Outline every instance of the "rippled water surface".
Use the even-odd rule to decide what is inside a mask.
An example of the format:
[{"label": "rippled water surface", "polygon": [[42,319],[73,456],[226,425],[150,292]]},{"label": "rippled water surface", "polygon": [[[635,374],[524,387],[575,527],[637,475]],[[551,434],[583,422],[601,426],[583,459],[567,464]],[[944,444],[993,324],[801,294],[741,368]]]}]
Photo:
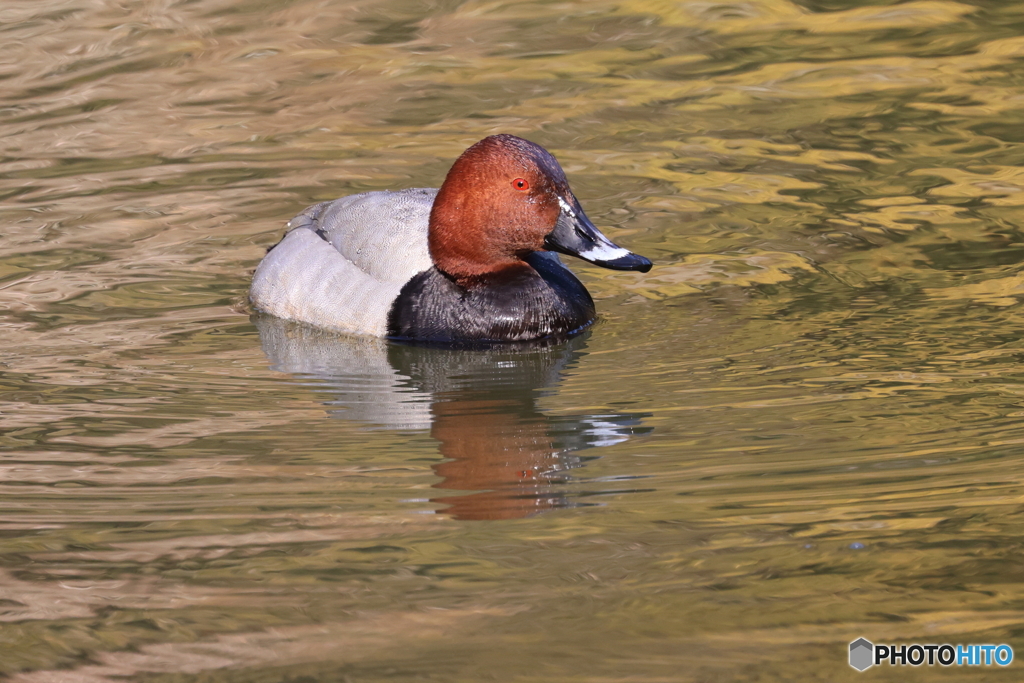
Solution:
[{"label": "rippled water surface", "polygon": [[[878,668],[860,675],[846,664],[849,641],[1009,643],[1024,657],[1024,346],[1024,3],[992,0],[630,0],[571,2],[420,0],[2,0],[0,27],[0,674],[17,683],[145,681],[667,681],[1020,680],[1019,668]],[[310,203],[360,191],[439,185],[451,161],[473,141],[503,131],[541,143],[559,157],[587,213],[616,241],[656,260],[650,274],[612,272],[572,262],[596,299],[602,322],[571,343],[545,348],[450,351],[343,338],[249,314],[247,278],[288,219]]]}]

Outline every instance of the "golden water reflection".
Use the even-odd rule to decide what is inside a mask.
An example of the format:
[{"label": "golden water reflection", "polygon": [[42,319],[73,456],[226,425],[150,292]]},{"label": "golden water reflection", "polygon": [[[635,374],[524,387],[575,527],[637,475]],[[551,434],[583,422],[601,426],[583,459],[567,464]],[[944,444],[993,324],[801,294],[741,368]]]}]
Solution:
[{"label": "golden water reflection", "polygon": [[[1021,190],[1024,186],[1024,3],[989,0],[599,0],[584,2],[464,0],[144,0],[6,0],[0,4],[0,663],[0,675],[19,681],[551,680],[854,681],[842,650],[851,639],[1010,643],[1020,652],[1024,431]],[[360,191],[438,185],[452,160],[473,141],[503,131],[539,142],[558,156],[588,214],[614,239],[656,260],[650,274],[615,273],[570,263],[595,297],[601,320],[580,345],[474,362],[402,347],[321,344],[284,373],[271,368],[243,302],[251,270],[297,212],[312,203]],[[966,676],[1017,681],[1013,668],[972,672],[877,668],[868,674],[882,681]]]}]

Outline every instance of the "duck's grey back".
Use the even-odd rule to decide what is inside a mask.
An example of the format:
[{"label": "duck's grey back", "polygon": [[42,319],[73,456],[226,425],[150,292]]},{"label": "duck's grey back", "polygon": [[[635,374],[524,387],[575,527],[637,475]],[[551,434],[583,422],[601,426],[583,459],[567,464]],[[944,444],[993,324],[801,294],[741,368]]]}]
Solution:
[{"label": "duck's grey back", "polygon": [[319,230],[338,252],[373,278],[383,281],[399,280],[404,283],[414,275],[432,266],[427,245],[429,215],[438,190],[434,188],[417,188],[393,192],[383,191],[358,194],[313,206],[292,221],[292,228],[298,228],[297,221],[312,210],[320,208],[318,215],[310,218],[315,225],[310,229]]},{"label": "duck's grey back", "polygon": [[384,336],[387,331],[387,317],[392,303],[405,283],[415,275],[431,267],[427,236],[430,211],[437,189],[418,188],[395,192],[385,191],[359,194],[311,206],[289,222],[289,231],[279,244],[272,248],[256,270],[250,292],[250,300],[260,310],[285,319],[296,320],[337,331]]}]

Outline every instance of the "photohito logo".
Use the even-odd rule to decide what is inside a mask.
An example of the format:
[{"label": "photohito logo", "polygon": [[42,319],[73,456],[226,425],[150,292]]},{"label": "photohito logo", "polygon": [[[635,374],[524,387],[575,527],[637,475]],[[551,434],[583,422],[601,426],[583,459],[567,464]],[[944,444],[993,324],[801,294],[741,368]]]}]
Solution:
[{"label": "photohito logo", "polygon": [[1013,648],[1006,644],[994,645],[989,644],[979,645],[921,644],[899,645],[874,644],[863,637],[849,643],[849,665],[859,671],[863,671],[874,665],[882,664],[919,666],[923,664],[947,666],[1008,666],[1013,660]]}]

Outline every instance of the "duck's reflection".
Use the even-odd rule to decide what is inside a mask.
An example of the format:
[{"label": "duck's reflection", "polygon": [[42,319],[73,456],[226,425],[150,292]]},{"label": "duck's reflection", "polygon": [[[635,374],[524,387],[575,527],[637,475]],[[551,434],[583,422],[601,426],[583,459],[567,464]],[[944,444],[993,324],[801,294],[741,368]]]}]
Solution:
[{"label": "duck's reflection", "polygon": [[570,470],[581,466],[585,460],[577,454],[587,448],[618,443],[648,429],[640,427],[640,415],[612,414],[549,416],[537,410],[537,397],[555,388],[566,370],[585,354],[585,336],[557,346],[461,350],[398,345],[376,339],[343,337],[269,317],[254,316],[263,347],[275,370],[294,374],[313,383],[332,396],[326,403],[330,415],[389,429],[428,429],[446,460],[432,467],[443,480],[436,488],[476,493],[442,497],[432,499],[449,507],[442,511],[458,519],[512,519],[550,509],[579,505],[568,497],[564,485]]}]

